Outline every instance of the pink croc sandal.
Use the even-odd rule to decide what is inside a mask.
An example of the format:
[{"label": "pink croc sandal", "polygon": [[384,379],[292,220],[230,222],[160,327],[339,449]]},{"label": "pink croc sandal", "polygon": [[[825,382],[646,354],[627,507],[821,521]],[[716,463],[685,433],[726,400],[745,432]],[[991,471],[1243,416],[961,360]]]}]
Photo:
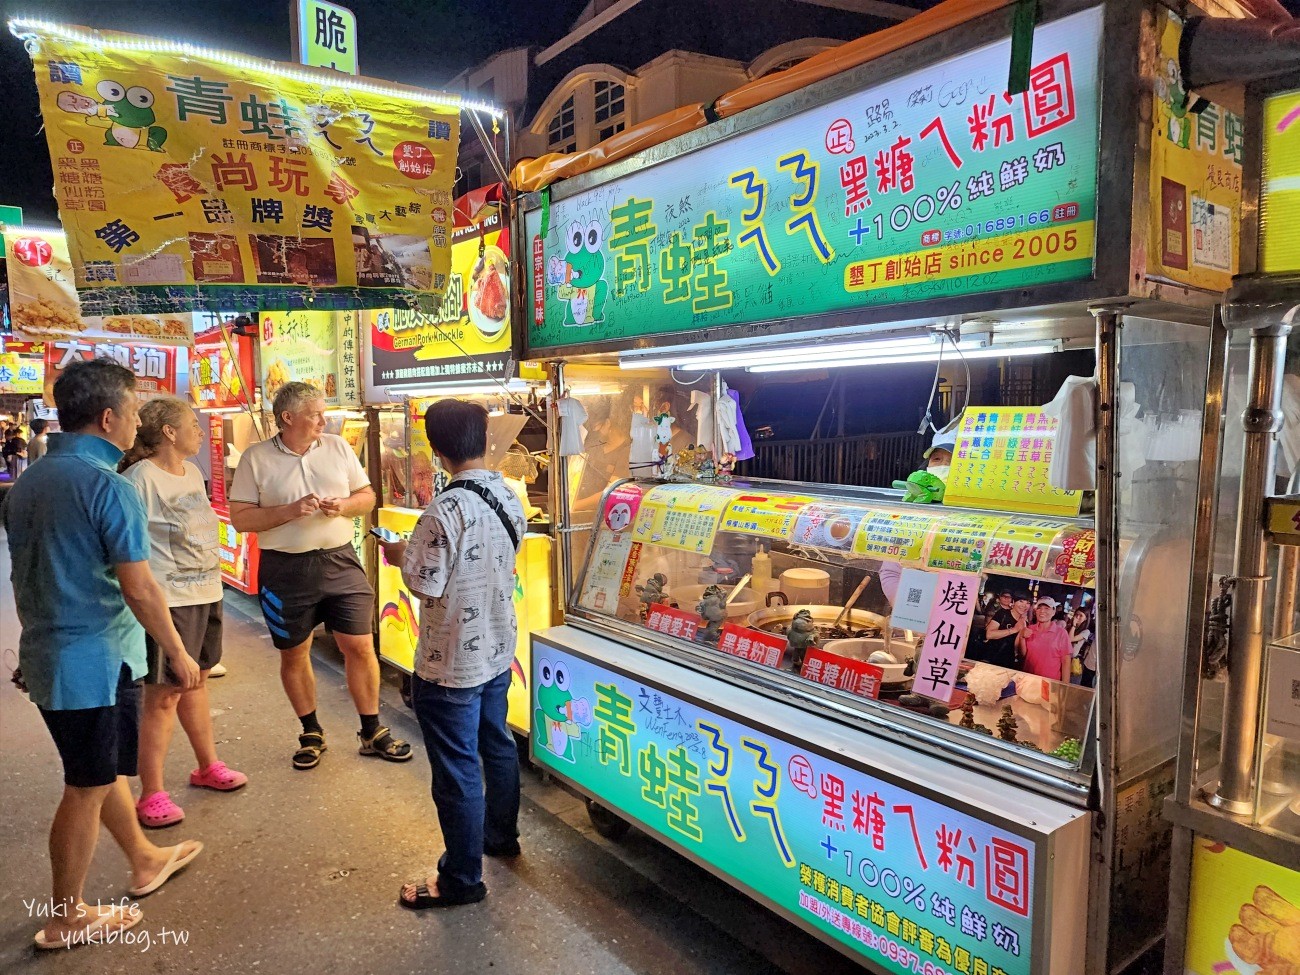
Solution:
[{"label": "pink croc sandal", "polygon": [[224,762],[217,761],[205,768],[192,771],[190,777],[190,784],[197,787],[201,787],[222,791],[234,791],[246,785],[248,780],[244,773],[229,769]]},{"label": "pink croc sandal", "polygon": [[141,825],[146,828],[157,829],[171,826],[182,821],[185,815],[182,809],[172,800],[167,792],[159,791],[140,799],[136,805],[137,816]]}]

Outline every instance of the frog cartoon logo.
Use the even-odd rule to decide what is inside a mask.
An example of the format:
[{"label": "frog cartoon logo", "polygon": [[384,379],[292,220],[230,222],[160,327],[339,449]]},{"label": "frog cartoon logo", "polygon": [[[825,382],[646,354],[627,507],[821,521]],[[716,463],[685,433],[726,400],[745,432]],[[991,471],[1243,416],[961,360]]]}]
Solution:
[{"label": "frog cartoon logo", "polygon": [[570,327],[600,323],[603,319],[603,308],[608,292],[608,283],[604,280],[605,268],[605,257],[602,251],[604,232],[600,222],[593,220],[584,228],[577,220],[571,223],[566,237],[567,257],[552,256],[548,265],[548,282],[555,287],[557,297],[567,303],[563,324]]},{"label": "frog cartoon logo", "polygon": [[103,80],[96,87],[96,91],[102,101],[71,91],[60,92],[56,100],[58,107],[65,112],[88,115],[87,124],[106,129],[104,145],[161,152],[168,135],[167,130],[155,124],[157,120],[153,108],[155,96],[149,89],[141,86],[128,87],[117,81]]},{"label": "frog cartoon logo", "polygon": [[534,715],[534,728],[538,743],[558,758],[575,764],[572,742],[581,738],[581,726],[589,726],[592,722],[592,709],[587,699],[574,699],[571,692],[571,677],[566,664],[542,659],[538,665],[538,680],[536,694],[537,705]]}]

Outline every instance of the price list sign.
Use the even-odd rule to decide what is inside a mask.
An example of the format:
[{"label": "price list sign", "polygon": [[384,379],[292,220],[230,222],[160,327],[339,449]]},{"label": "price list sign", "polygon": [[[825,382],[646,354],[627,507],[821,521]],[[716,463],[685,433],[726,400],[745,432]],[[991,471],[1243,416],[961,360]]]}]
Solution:
[{"label": "price list sign", "polygon": [[723,521],[724,529],[744,532],[748,534],[778,539],[788,539],[792,534],[800,514],[814,499],[802,496],[744,494],[736,497],[728,504]]},{"label": "price list sign", "polygon": [[855,555],[881,558],[906,564],[923,564],[927,539],[936,527],[946,520],[946,515],[936,512],[907,513],[891,511],[873,511],[860,523],[852,549]]},{"label": "price list sign", "polygon": [[1039,514],[1078,515],[1083,493],[1052,488],[1048,476],[1053,452],[1057,444],[1058,422],[1039,408],[969,408],[963,416],[943,504],[986,509],[1008,509]]},{"label": "price list sign", "polygon": [[725,489],[709,486],[669,484],[656,486],[645,494],[633,524],[633,537],[635,541],[702,554],[710,552],[723,515],[723,509],[733,493]]}]

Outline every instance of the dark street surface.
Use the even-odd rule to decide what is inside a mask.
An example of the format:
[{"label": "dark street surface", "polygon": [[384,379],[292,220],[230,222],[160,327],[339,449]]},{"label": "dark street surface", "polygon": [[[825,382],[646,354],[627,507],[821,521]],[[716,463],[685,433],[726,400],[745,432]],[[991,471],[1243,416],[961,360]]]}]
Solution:
[{"label": "dark street surface", "polygon": [[[133,932],[136,944],[95,945],[36,955],[31,939],[43,923],[24,902],[49,899],[47,830],[62,788],[57,755],[36,709],[9,684],[18,640],[6,545],[0,533],[0,785],[0,972],[157,973],[373,973],[494,972],[523,975],[735,973],[739,975],[830,975],[862,969],[636,830],[615,845],[594,834],[582,803],[530,770],[524,776],[522,857],[515,862],[486,861],[487,901],[446,911],[406,912],[395,905],[400,884],[430,874],[441,850],[422,742],[413,761],[399,766],[356,754],[355,719],[337,655],[327,637],[318,637],[316,657],[320,713],[331,746],[318,769],[303,773],[289,767],[298,728],[279,685],[277,660],[250,598],[227,595],[225,659],[231,674],[210,684],[220,757],[250,777],[250,786],[231,795],[195,789],[186,784],[194,758],[179,726],[168,759],[168,789],[187,814],[183,824],[149,834],[160,845],[194,837],[207,845],[192,867],[141,903],[146,918]],[[103,832],[86,888],[86,899],[121,900],[128,886],[125,859]],[[387,680],[381,717],[398,736],[419,743],[418,727]]]}]

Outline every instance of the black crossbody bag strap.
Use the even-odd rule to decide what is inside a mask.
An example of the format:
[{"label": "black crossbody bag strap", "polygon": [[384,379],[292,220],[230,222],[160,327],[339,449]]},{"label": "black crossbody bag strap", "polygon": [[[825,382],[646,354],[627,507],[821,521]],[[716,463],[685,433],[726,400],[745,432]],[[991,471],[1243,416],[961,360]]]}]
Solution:
[{"label": "black crossbody bag strap", "polygon": [[460,489],[468,491],[478,496],[495,512],[512,543],[514,550],[518,550],[520,543],[520,538],[507,513],[500,501],[487,489],[476,482],[464,481],[452,481],[445,490]]}]

